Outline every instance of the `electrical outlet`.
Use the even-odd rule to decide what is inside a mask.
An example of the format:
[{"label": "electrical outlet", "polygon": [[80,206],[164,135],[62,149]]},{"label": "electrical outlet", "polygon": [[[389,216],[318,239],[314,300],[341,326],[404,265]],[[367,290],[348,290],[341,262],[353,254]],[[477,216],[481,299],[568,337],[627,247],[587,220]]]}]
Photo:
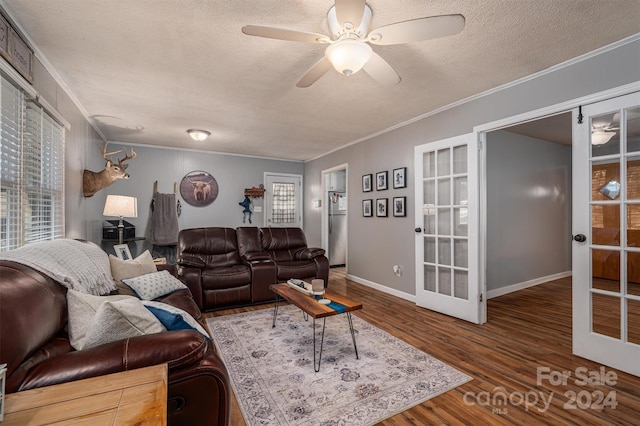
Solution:
[{"label": "electrical outlet", "polygon": [[402,274],[402,267],[399,265],[394,265],[393,267],[393,271],[396,276],[400,277]]}]

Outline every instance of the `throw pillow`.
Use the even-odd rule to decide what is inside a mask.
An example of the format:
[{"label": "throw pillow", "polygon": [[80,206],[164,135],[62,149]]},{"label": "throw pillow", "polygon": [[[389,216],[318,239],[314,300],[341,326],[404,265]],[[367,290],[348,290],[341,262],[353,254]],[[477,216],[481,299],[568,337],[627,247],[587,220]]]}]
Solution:
[{"label": "throw pillow", "polygon": [[152,300],[170,293],[177,290],[188,288],[182,282],[173,276],[170,272],[165,270],[161,271],[155,272],[132,278],[124,279],[123,281],[127,286],[131,287],[140,299],[147,300]]},{"label": "throw pillow", "polygon": [[183,310],[178,308],[161,302],[149,301],[142,301],[143,305],[158,319],[167,330],[173,330],[192,329],[197,331],[204,335],[207,339],[211,339],[207,332],[192,316]]},{"label": "throw pillow", "polygon": [[119,294],[135,295],[131,289],[121,282],[123,279],[132,278],[157,271],[152,256],[148,250],[147,250],[133,260],[123,260],[113,255],[109,255],[109,259],[111,270],[111,274],[116,285]]},{"label": "throw pillow", "polygon": [[[96,327],[103,327],[107,326],[102,321],[106,321],[102,313],[98,321],[96,319],[97,314],[103,304],[107,302],[113,303],[125,300],[132,300],[140,305],[140,301],[136,297],[119,295],[111,296],[94,296],[90,294],[82,293],[70,289],[67,293],[67,301],[68,315],[67,330],[69,334],[69,342],[74,349],[79,350],[85,347],[85,340],[91,328],[94,327],[94,322]],[[151,328],[150,333],[155,333],[156,328]],[[96,340],[96,336],[91,339]],[[95,331],[90,332],[95,334]]]},{"label": "throw pillow", "polygon": [[138,299],[130,297],[126,299],[117,301],[106,301],[101,304],[91,324],[88,328],[82,347],[86,349],[103,344],[124,339],[148,334],[159,333],[166,330],[157,318],[146,309]]}]

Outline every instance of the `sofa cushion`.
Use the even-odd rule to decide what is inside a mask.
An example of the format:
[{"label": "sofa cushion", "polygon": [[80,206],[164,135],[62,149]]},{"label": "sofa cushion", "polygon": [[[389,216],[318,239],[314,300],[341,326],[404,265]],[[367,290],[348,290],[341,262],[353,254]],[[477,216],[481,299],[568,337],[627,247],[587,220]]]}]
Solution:
[{"label": "sofa cushion", "polygon": [[[90,341],[95,342],[104,340],[106,338],[99,335],[99,331],[92,328],[106,328],[110,317],[117,321],[127,321],[123,318],[130,310],[132,315],[142,312],[139,308],[146,309],[137,298],[125,295],[103,296],[96,296],[69,290],[67,294],[68,318],[68,333],[71,346],[77,350],[83,349],[88,335],[91,333]],[[159,322],[149,321],[137,326],[133,324],[134,328],[144,329],[148,334],[164,330]],[[103,304],[108,302],[112,303],[129,299],[138,304],[138,309],[131,304],[125,304],[108,307],[99,312]],[[150,320],[149,316],[142,314],[144,318]],[[122,327],[119,322],[116,327]]]},{"label": "sofa cushion", "polygon": [[306,248],[307,244],[304,232],[299,228],[273,228],[269,227],[260,229],[261,235],[262,246],[264,250],[271,251],[290,250],[300,248]]},{"label": "sofa cushion", "polygon": [[317,268],[314,261],[302,260],[298,261],[282,261],[277,263],[277,271],[279,281],[284,281],[290,278],[312,278],[317,276]]},{"label": "sofa cushion", "polygon": [[187,288],[183,283],[172,275],[169,271],[164,270],[162,271],[154,272],[136,277],[124,279],[123,283],[130,287],[140,299],[147,300],[152,300],[170,293],[174,291]]},{"label": "sofa cushion", "polygon": [[249,267],[241,264],[228,267],[220,267],[213,269],[207,269],[202,271],[202,286],[203,290],[212,290],[229,288],[247,285],[251,282],[251,275]]},{"label": "sofa cushion", "polygon": [[131,288],[125,285],[122,280],[139,276],[157,271],[156,265],[154,264],[152,256],[148,250],[147,250],[133,260],[123,260],[109,254],[109,260],[111,268],[111,273],[118,289],[118,294],[135,295]]},{"label": "sofa cushion", "polygon": [[124,339],[148,334],[159,333],[166,330],[162,324],[139,300],[130,297],[125,299],[117,301],[106,301],[100,305],[88,328],[80,349],[84,349],[93,347],[107,343]]},{"label": "sofa cushion", "polygon": [[142,301],[143,305],[159,320],[166,329],[171,331],[176,330],[187,330],[191,329],[199,332],[209,339],[210,337],[206,330],[190,315],[186,312],[178,308],[161,302],[149,301]]}]

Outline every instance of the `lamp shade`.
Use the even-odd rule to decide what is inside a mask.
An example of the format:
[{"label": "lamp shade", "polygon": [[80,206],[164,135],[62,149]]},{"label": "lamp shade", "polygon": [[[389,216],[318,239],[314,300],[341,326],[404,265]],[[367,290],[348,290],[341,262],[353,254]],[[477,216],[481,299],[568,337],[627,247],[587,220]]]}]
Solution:
[{"label": "lamp shade", "polygon": [[606,144],[614,135],[615,137],[616,132],[607,131],[602,128],[595,128],[592,132],[592,145],[599,145]]},{"label": "lamp shade", "polygon": [[194,129],[190,129],[186,132],[190,135],[193,140],[198,141],[202,141],[206,139],[211,133],[205,130]]},{"label": "lamp shade", "polygon": [[103,215],[106,216],[124,217],[137,218],[137,198],[135,197],[116,195],[108,195],[105,204]]},{"label": "lamp shade", "polygon": [[372,53],[372,49],[370,45],[364,42],[348,39],[346,39],[329,45],[325,51],[325,55],[337,71],[347,76],[357,73],[371,57]]}]

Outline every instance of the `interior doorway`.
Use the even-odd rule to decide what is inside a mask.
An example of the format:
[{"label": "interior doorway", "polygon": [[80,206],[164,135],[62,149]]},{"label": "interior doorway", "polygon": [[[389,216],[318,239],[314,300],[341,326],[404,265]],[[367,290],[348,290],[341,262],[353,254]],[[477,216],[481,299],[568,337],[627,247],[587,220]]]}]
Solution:
[{"label": "interior doorway", "polygon": [[488,299],[547,282],[571,276],[572,245],[571,241],[572,193],[572,126],[571,111],[545,117],[486,133],[485,156],[485,191],[486,213],[485,266],[486,287]]},{"label": "interior doorway", "polygon": [[322,213],[322,242],[331,268],[342,267],[346,267],[347,263],[348,227],[348,167],[346,163],[329,169],[323,170],[322,174],[323,190],[323,194],[321,203]]}]

